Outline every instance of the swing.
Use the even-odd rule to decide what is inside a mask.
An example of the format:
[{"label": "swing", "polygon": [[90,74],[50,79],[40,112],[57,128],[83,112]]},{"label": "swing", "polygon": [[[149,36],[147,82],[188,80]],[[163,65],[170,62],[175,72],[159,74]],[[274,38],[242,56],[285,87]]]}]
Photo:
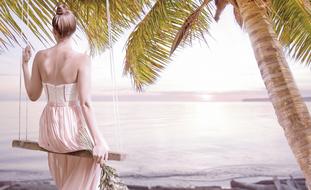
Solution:
[{"label": "swing", "polygon": [[[26,133],[25,140],[21,140],[21,77],[21,68],[22,64],[20,64],[19,93],[19,127],[18,140],[12,140],[12,148],[20,148],[24,149],[41,151],[59,154],[62,154],[83,157],[88,157],[92,158],[93,157],[92,153],[88,150],[80,150],[72,152],[67,153],[63,153],[53,152],[45,149],[39,146],[38,142],[28,140],[28,100],[26,97]],[[118,104],[117,106],[118,100],[118,96],[116,88],[116,83],[114,63],[113,49],[112,44],[111,23],[109,5],[109,0],[106,0],[107,9],[106,7],[108,26],[108,35],[109,41],[110,57],[109,55],[110,63],[110,69],[113,87],[113,100],[114,118],[115,124],[116,122],[115,128],[120,126],[119,117]],[[108,160],[121,161],[126,158],[126,154],[118,152],[112,151],[108,151]],[[29,24],[29,14],[28,16],[29,8],[29,0],[25,3],[27,3],[27,27]],[[23,17],[24,4],[24,0],[22,2],[22,15]],[[118,144],[118,145],[120,149],[120,144]],[[21,34],[22,37],[22,31]]]}]

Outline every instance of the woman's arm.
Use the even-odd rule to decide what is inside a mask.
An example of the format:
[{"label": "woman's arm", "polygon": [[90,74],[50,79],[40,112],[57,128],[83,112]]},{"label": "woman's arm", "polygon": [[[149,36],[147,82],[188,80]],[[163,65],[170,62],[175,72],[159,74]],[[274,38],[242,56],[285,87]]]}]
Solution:
[{"label": "woman's arm", "polygon": [[108,152],[109,148],[108,145],[102,135],[97,126],[96,120],[91,100],[91,93],[90,95],[91,89],[91,61],[90,57],[86,54],[84,54],[82,59],[81,57],[80,62],[80,66],[78,70],[78,82],[77,80],[79,99],[80,103],[85,120],[94,141],[93,155],[97,162],[103,163],[104,161],[108,159]]},{"label": "woman's arm", "polygon": [[29,45],[28,44],[24,50],[23,48],[23,54],[22,65],[24,76],[24,80],[26,91],[28,96],[31,101],[36,101],[41,95],[43,87],[42,86],[42,82],[38,67],[38,63],[40,60],[40,52],[37,53],[34,59],[31,76],[29,71],[28,64],[29,61],[31,56],[31,49]]}]

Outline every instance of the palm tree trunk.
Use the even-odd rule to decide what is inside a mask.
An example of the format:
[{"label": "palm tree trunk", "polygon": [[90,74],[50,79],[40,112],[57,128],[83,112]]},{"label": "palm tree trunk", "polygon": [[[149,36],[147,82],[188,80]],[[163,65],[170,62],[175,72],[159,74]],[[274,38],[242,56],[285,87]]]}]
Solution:
[{"label": "palm tree trunk", "polygon": [[278,41],[270,20],[265,13],[264,7],[258,5],[260,1],[254,2],[257,0],[236,0],[243,20],[245,29],[249,35],[257,62],[263,79],[271,101],[275,110],[279,123],[283,129],[289,145],[307,181],[307,186],[309,190],[311,190],[311,118],[306,105],[296,85],[283,52],[279,41]]}]

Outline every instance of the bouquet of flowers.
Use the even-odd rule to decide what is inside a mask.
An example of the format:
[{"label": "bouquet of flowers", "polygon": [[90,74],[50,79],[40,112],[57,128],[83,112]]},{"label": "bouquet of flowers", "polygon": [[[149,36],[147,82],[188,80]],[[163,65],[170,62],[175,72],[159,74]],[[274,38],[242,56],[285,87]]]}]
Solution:
[{"label": "bouquet of flowers", "polygon": [[[110,166],[109,167],[106,163],[101,165],[101,170],[102,168],[100,182],[99,188],[100,186],[100,190],[128,190],[127,186],[121,182],[120,178],[116,170]],[[79,131],[80,135],[80,140],[82,144],[83,147],[85,147],[85,150],[89,151],[91,154],[94,146],[92,142],[89,137],[88,132],[87,132],[85,127],[83,125],[82,130]]]}]

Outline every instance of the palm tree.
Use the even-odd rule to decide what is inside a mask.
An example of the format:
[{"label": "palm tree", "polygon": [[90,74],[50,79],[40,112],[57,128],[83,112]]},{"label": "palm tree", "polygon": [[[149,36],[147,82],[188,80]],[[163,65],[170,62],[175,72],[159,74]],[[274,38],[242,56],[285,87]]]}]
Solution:
[{"label": "palm tree", "polygon": [[[308,188],[311,190],[311,118],[307,108],[294,81],[283,52],[282,45],[285,47],[287,53],[295,59],[309,64],[311,60],[311,9],[308,8],[310,2],[306,1],[304,2],[297,0],[273,0],[269,1],[257,0],[216,0],[215,3],[217,8],[214,17],[216,21],[226,5],[230,3],[234,6],[234,15],[238,23],[244,27],[249,36],[262,78],[263,79],[271,101],[273,105],[280,125],[283,127],[285,135],[291,148],[308,183]],[[127,45],[125,72],[131,74],[135,85],[139,90],[144,86],[154,82],[163,68],[171,58],[170,56],[181,42],[186,42],[193,37],[203,37],[203,32],[208,31],[209,23],[211,19],[210,10],[210,0],[204,0],[200,6],[193,6],[192,1],[164,1],[158,0],[143,20],[139,23],[129,39]]]},{"label": "palm tree", "polygon": [[[213,19],[218,20],[223,9],[230,3],[234,8],[234,16],[236,20],[245,30],[249,36],[261,75],[276,113],[279,123],[283,129],[289,145],[307,181],[307,186],[311,190],[311,117],[295,83],[284,54],[285,53],[301,63],[310,64],[311,60],[311,0],[305,0],[179,0],[110,0],[113,26],[113,38],[115,42],[121,34],[133,24],[137,24],[134,30],[130,35],[126,44],[126,53],[124,69],[124,74],[130,74],[136,90],[141,91],[147,86],[155,82],[166,65],[171,62],[173,53],[177,47],[191,44],[192,40],[197,38],[206,41],[204,36],[209,33],[209,27]],[[91,0],[87,1],[67,0],[66,4],[75,12],[80,24],[78,28],[86,34],[93,54],[104,51],[107,46],[107,33],[105,9],[104,1]],[[0,47],[5,50],[7,46],[17,44],[20,28],[14,20],[11,14],[15,14],[26,23],[24,13],[27,9],[27,5],[22,7],[21,0],[18,1],[2,1],[0,7],[0,30],[2,34],[0,41]],[[29,27],[38,38],[45,44],[52,41],[51,33],[47,27],[51,18],[56,0],[43,1],[29,0]],[[214,3],[217,9],[213,15]],[[26,36],[22,35],[23,40],[27,40]]]}]

